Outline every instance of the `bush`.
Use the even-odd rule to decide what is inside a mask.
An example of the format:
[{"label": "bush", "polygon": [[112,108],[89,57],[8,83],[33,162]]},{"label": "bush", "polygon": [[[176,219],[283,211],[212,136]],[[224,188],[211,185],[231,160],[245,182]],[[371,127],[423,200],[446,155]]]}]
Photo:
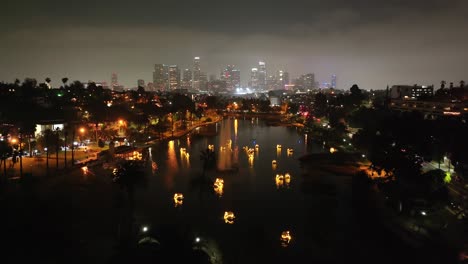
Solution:
[{"label": "bush", "polygon": [[105,144],[103,140],[101,139],[98,140],[98,145],[100,148],[104,148]]}]

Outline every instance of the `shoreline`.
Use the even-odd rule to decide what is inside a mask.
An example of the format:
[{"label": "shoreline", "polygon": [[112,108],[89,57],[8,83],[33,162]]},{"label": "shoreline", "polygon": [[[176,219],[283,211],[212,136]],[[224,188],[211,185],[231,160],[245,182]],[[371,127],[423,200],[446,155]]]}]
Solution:
[{"label": "shoreline", "polygon": [[[197,128],[217,123],[223,120],[223,116],[218,116],[214,121],[206,122],[191,126],[190,128],[183,130],[175,132],[174,131],[174,135],[164,136],[162,137],[164,138],[155,139],[148,141],[147,141],[140,147],[146,148],[158,143],[159,142],[169,141],[171,140],[178,139],[190,133]],[[171,132],[166,132],[169,133]]]}]

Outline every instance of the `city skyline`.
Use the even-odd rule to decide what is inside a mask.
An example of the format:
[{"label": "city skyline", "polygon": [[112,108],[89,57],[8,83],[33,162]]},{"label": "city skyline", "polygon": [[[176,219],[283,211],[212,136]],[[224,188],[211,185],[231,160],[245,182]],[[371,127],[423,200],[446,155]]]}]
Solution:
[{"label": "city skyline", "polygon": [[468,37],[462,29],[468,27],[468,19],[465,14],[468,9],[466,1],[455,0],[447,1],[438,0],[405,2],[401,1],[371,1],[361,0],[352,4],[347,1],[337,0],[326,3],[315,1],[292,1],[285,5],[274,3],[269,4],[238,1],[236,7],[225,6],[220,3],[206,2],[181,6],[175,3],[138,1],[129,5],[122,1],[96,3],[85,0],[72,5],[50,1],[39,3],[10,2],[5,5],[7,23],[0,24],[0,81],[11,82],[16,78],[34,77],[40,81],[50,76],[53,86],[59,85],[62,77],[78,80],[110,81],[110,73],[118,73],[120,83],[131,88],[138,79],[151,80],[154,64],[163,62],[184,68],[192,68],[191,59],[196,56],[202,57],[202,70],[208,74],[216,74],[227,65],[235,65],[242,73],[242,84],[248,83],[250,69],[262,61],[267,62],[267,66],[274,71],[282,69],[291,73],[291,80],[304,73],[314,73],[317,80],[329,82],[331,73],[339,76],[339,89],[346,89],[355,83],[365,89],[384,89],[386,85],[423,83],[437,85],[442,80],[457,82],[467,78],[463,63],[468,60],[468,52],[464,47]]}]

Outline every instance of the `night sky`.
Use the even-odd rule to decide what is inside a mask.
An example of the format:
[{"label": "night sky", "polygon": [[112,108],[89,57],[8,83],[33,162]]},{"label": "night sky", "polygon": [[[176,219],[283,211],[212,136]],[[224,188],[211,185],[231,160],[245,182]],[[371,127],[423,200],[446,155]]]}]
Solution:
[{"label": "night sky", "polygon": [[16,0],[1,4],[2,16],[0,26],[0,81],[13,82],[15,78],[35,77],[41,82],[47,77],[52,78],[54,85],[59,85],[61,77],[68,77],[72,80],[110,81],[111,72],[117,72],[120,83],[134,88],[137,78],[152,82],[152,72],[154,63],[177,64],[182,68],[191,67],[193,56],[200,56],[202,70],[218,76],[221,69],[228,64],[235,64],[241,71],[243,85],[247,83],[250,69],[260,60],[266,61],[269,73],[281,69],[289,71],[293,77],[303,73],[314,72],[318,81],[330,81],[330,75],[334,73],[338,75],[338,88],[348,88],[354,83],[365,89],[383,89],[388,84],[434,84],[439,87],[440,80],[457,83],[463,79],[468,82],[468,1],[464,0],[349,0],[227,1],[168,1],[144,0],[123,1],[119,0],[107,1],[84,0],[80,1]]}]

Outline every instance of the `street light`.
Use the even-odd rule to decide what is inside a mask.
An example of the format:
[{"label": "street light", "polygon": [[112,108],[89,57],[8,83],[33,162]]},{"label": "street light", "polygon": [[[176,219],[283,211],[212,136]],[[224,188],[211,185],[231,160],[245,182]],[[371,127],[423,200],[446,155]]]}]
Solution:
[{"label": "street light", "polygon": [[84,132],[85,134],[85,129],[86,128],[82,127],[79,129],[80,135],[81,133],[80,139],[81,144],[83,142]]}]

